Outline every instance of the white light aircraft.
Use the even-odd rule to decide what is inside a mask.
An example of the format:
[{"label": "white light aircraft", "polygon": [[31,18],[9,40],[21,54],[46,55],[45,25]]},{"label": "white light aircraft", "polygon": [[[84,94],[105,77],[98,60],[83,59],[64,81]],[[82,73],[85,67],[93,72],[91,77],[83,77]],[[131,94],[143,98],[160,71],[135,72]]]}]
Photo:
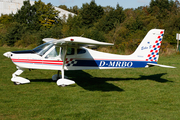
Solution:
[{"label": "white light aircraft", "polygon": [[[64,75],[64,70],[74,70],[97,69],[109,69],[132,68],[139,68],[155,66],[171,68],[175,68],[175,67],[157,64],[159,56],[159,52],[162,40],[164,33],[164,29],[151,29],[147,34],[133,54],[129,55],[120,55],[101,52],[97,51],[87,48],[87,46],[101,46],[114,45],[110,43],[101,42],[93,40],[88,38],[80,37],[69,37],[57,40],[52,38],[46,38],[42,41],[47,42],[31,50],[21,51],[7,52],[2,55],[7,56],[5,57],[11,58],[12,62],[16,65],[18,70],[14,73],[12,75],[11,81],[17,84],[21,84],[30,83],[29,80],[18,76],[26,69],[40,69],[57,70],[58,74],[53,75],[52,79],[57,81],[57,86],[64,86],[68,85],[75,84],[75,82],[66,78]],[[60,70],[62,75],[59,75]]]}]

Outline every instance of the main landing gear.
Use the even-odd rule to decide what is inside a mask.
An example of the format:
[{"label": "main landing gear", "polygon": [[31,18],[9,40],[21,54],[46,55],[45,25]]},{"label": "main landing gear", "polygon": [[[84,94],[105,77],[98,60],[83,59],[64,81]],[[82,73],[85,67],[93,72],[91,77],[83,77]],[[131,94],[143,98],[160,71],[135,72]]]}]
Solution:
[{"label": "main landing gear", "polygon": [[64,72],[61,71],[62,75],[59,75],[60,70],[59,72],[58,70],[58,74],[56,74],[52,76],[52,80],[55,81],[57,80],[57,82],[56,82],[58,86],[64,87],[68,85],[75,84],[75,82],[66,78],[69,78],[66,76],[64,76]]}]

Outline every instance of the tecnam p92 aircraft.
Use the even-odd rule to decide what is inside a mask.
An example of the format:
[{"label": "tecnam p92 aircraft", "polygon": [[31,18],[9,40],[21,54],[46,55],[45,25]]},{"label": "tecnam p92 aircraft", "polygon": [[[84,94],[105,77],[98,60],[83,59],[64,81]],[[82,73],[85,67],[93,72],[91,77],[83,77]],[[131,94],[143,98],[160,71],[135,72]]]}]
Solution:
[{"label": "tecnam p92 aircraft", "polygon": [[[93,40],[88,38],[80,37],[69,37],[57,40],[52,38],[46,38],[42,41],[47,42],[31,50],[21,51],[8,52],[4,53],[4,56],[11,58],[12,62],[16,65],[18,70],[14,73],[12,75],[11,81],[17,84],[22,84],[29,83],[31,82],[27,79],[18,76],[26,69],[40,69],[57,70],[58,74],[53,75],[52,79],[57,81],[57,86],[64,86],[68,85],[75,84],[75,82],[71,80],[65,78],[64,74],[64,70],[74,70],[97,69],[109,69],[132,68],[140,68],[154,66],[164,67],[171,68],[175,68],[175,67],[157,64],[159,56],[159,52],[162,40],[164,33],[164,29],[151,29],[147,34],[133,54],[129,55],[120,55],[101,52],[86,48],[88,46],[93,46],[91,45],[100,46],[114,45],[110,43],[101,42]],[[59,71],[61,71],[61,78],[59,79]]]}]

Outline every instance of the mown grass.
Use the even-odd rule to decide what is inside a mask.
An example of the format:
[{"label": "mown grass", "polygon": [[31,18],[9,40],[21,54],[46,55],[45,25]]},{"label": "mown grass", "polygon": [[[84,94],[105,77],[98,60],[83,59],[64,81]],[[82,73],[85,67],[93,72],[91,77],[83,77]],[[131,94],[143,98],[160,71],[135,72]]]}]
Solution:
[{"label": "mown grass", "polygon": [[58,87],[55,82],[51,82],[51,76],[57,73],[56,71],[38,70],[30,71],[26,70],[21,76],[31,80],[31,84],[19,85],[15,85],[10,81],[12,73],[16,71],[15,65],[7,58],[2,55],[4,52],[16,50],[18,48],[8,48],[0,47],[0,73],[0,119],[37,119],[60,119],[64,120],[69,119],[81,119],[85,120],[90,119],[96,120],[103,119],[101,120],[118,119],[153,119],[174,120],[180,118],[180,77],[179,73],[180,63],[179,64],[180,55],[160,56],[159,63],[178,67],[176,69],[172,69],[156,67],[149,68],[133,69],[109,70],[96,70],[74,71],[68,71],[64,73],[71,78],[69,79],[75,80],[76,84],[71,86],[63,87]]}]

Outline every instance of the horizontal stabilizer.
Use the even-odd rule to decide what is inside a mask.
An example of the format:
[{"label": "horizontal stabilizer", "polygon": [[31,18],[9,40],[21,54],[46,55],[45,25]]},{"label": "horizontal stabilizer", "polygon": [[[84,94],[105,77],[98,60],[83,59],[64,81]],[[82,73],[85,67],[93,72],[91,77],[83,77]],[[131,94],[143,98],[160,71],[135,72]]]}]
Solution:
[{"label": "horizontal stabilizer", "polygon": [[152,66],[156,66],[168,68],[176,68],[176,67],[164,65],[151,63],[147,63],[147,65]]}]

